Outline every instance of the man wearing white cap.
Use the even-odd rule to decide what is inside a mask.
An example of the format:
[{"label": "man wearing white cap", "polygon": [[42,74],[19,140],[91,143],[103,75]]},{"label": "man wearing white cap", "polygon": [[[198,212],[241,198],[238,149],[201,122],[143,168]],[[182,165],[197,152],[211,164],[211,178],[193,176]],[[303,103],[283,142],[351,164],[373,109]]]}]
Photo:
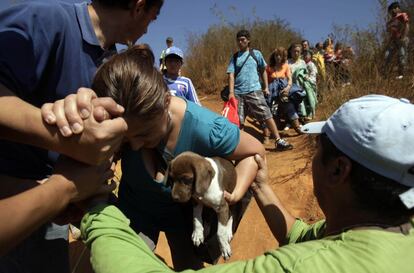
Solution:
[{"label": "man wearing white cap", "polygon": [[[199,271],[216,273],[283,272],[299,273],[350,272],[355,273],[378,272],[387,272],[412,273],[414,266],[414,133],[414,105],[407,100],[377,95],[369,95],[346,102],[325,122],[309,123],[303,127],[304,133],[318,133],[318,147],[313,160],[312,168],[315,194],[326,219],[311,225],[293,217],[283,206],[267,182],[267,169],[264,160],[256,155],[256,160],[260,167],[253,189],[256,200],[272,232],[279,242],[281,247],[247,261],[240,261],[208,267]],[[95,208],[82,219],[82,233],[87,244],[91,247],[92,262],[96,273],[128,272],[173,272],[165,264],[155,257],[145,244],[128,226],[128,220],[113,206],[102,205]],[[121,263],[123,271],[118,270]]]}]

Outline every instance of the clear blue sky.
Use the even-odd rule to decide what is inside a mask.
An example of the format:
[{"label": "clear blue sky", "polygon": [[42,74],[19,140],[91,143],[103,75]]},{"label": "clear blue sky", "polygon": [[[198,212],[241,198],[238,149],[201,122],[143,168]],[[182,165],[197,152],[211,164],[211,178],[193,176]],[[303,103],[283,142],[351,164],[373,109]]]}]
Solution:
[{"label": "clear blue sky", "polygon": [[[189,33],[204,33],[211,24],[221,22],[211,10],[216,4],[217,10],[221,11],[230,22],[237,22],[239,18],[251,18],[258,17],[262,19],[272,19],[276,17],[284,20],[290,24],[292,28],[298,31],[313,44],[318,41],[323,41],[332,30],[332,25],[355,25],[363,29],[376,21],[378,6],[378,0],[312,0],[259,0],[255,1],[249,0],[166,0],[157,21],[151,24],[147,34],[142,37],[139,42],[149,43],[157,57],[165,46],[165,37],[173,36],[175,45],[186,51],[187,38]],[[0,0],[0,9],[6,8],[13,3],[21,2],[25,0]],[[63,0],[69,2],[80,2],[83,0]]]}]

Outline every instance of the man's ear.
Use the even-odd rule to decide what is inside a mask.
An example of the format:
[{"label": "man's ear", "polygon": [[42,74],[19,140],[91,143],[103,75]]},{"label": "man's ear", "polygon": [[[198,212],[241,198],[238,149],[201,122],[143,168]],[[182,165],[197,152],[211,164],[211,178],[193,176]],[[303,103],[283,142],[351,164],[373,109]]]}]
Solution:
[{"label": "man's ear", "polygon": [[340,156],[331,161],[331,162],[328,167],[329,169],[330,182],[332,182],[328,184],[335,185],[337,185],[346,182],[349,177],[350,173],[352,169],[352,163],[350,159],[348,157],[344,156]]},{"label": "man's ear", "polygon": [[146,1],[147,0],[134,0],[130,2],[130,11],[134,13],[134,14],[138,14],[139,11],[144,8]]}]

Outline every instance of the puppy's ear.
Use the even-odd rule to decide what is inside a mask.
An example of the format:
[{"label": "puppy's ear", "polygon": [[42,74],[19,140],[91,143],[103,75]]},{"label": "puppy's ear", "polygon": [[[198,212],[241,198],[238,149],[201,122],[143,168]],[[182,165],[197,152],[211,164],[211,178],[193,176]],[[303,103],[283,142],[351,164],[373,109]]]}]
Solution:
[{"label": "puppy's ear", "polygon": [[196,194],[201,195],[202,195],[206,192],[210,185],[211,181],[215,174],[215,172],[210,163],[204,158],[198,158],[193,164],[193,171],[195,175],[195,190]]}]

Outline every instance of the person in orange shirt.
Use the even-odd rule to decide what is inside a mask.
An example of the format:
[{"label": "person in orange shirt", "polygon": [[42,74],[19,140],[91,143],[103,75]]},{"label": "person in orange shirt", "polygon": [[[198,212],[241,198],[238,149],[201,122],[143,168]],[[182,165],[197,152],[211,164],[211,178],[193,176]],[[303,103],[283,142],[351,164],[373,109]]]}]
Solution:
[{"label": "person in orange shirt", "polygon": [[[277,114],[278,118],[283,117],[286,121],[291,123],[296,132],[300,133],[300,128],[299,117],[295,106],[289,99],[289,92],[292,86],[292,73],[287,61],[287,50],[283,47],[279,47],[274,50],[269,59],[269,65],[266,67],[267,77],[268,75],[269,87],[272,82],[277,81],[278,89],[278,109]],[[265,131],[265,139],[266,137],[266,129]]]}]

